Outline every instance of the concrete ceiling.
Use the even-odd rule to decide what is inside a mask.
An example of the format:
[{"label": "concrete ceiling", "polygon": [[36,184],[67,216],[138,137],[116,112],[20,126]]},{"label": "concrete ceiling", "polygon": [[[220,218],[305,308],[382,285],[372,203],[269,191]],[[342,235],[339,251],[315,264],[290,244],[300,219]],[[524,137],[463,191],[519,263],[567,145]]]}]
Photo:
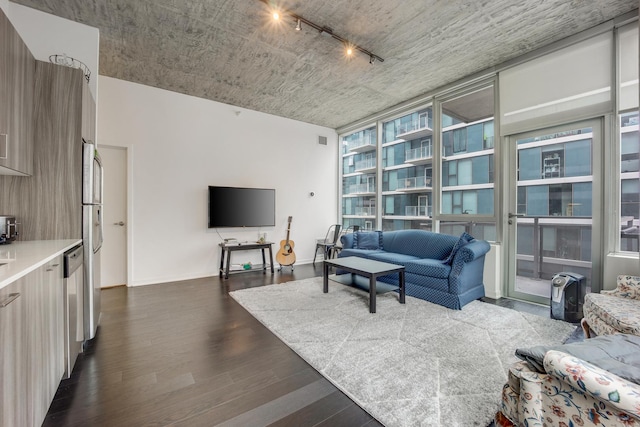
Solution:
[{"label": "concrete ceiling", "polygon": [[346,59],[340,42],[303,25],[302,31],[294,31],[295,21],[287,20],[275,27],[266,5],[260,0],[12,0],[16,3],[98,28],[100,32],[99,74],[217,101],[310,123],[337,128],[596,25],[637,8],[637,0],[334,0],[314,1],[290,0],[271,1],[321,26],[331,27],[333,32],[383,58],[385,62],[369,65],[369,57],[358,53],[352,59]]}]

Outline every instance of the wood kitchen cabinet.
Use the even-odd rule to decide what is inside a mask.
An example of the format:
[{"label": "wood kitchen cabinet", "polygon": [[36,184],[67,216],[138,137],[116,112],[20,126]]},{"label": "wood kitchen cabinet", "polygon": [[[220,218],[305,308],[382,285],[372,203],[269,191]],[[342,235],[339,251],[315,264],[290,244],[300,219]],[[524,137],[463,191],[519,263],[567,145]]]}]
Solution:
[{"label": "wood kitchen cabinet", "polygon": [[96,142],[96,104],[91,94],[90,89],[88,84],[83,84],[82,89],[82,115],[81,132],[82,138],[88,141]]},{"label": "wood kitchen cabinet", "polygon": [[0,206],[10,207],[10,214],[15,215],[21,224],[19,241],[82,238],[82,138],[95,140],[95,104],[81,70],[36,60],[34,120],[34,132],[36,140],[33,157],[34,161],[34,173],[31,177],[0,176]]},{"label": "wood kitchen cabinet", "polygon": [[28,370],[30,374],[27,378],[27,393],[30,419],[28,424],[36,426],[41,425],[64,373],[63,288],[62,261],[61,256],[56,258],[26,276],[27,281],[25,285],[27,294],[26,321],[26,330],[28,354],[27,359]]},{"label": "wood kitchen cabinet", "polygon": [[33,122],[34,101],[35,59],[5,14],[0,9],[0,174],[17,175],[31,175],[33,171],[33,149],[34,145]]},{"label": "wood kitchen cabinet", "polygon": [[13,300],[4,307],[0,307],[0,341],[2,356],[2,369],[0,376],[2,391],[2,426],[41,426],[64,373],[64,332],[62,255],[58,257],[0,290],[0,305],[5,301]]},{"label": "wood kitchen cabinet", "polygon": [[27,372],[27,340],[24,334],[26,317],[26,296],[24,290],[25,277],[5,287],[0,290],[0,359],[1,363],[0,370],[0,405],[2,409],[0,413],[0,426],[26,426],[28,417],[27,401],[28,402],[26,382]]}]

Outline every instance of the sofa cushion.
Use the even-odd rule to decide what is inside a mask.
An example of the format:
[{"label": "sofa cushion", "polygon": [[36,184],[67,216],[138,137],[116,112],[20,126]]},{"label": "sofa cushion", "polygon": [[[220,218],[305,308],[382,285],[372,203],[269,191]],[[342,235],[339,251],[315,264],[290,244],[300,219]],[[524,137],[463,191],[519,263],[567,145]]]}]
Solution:
[{"label": "sofa cushion", "polygon": [[374,259],[373,257],[378,254],[385,253],[381,250],[377,250],[355,249],[349,248],[347,249],[342,249],[339,256],[341,258],[353,256],[357,256],[363,258],[370,259]]},{"label": "sofa cushion", "polygon": [[636,335],[640,335],[640,301],[635,299],[625,298],[605,294],[591,293],[587,293],[585,297],[583,308],[586,317],[594,316],[618,332]]},{"label": "sofa cushion", "polygon": [[414,256],[396,253],[384,251],[378,251],[369,258],[371,259],[384,262],[401,265],[406,265],[408,262],[420,259]]},{"label": "sofa cushion", "polygon": [[418,259],[416,260],[411,260],[405,263],[405,272],[410,273],[439,278],[448,278],[451,271],[451,265],[445,264],[438,260],[426,259]]},{"label": "sofa cushion", "polygon": [[383,232],[384,251],[404,254],[414,256],[418,258],[425,258],[441,260],[445,259],[450,252],[457,239],[456,236],[414,229],[412,230],[405,230],[387,231]]},{"label": "sofa cushion", "polygon": [[622,275],[617,276],[617,286],[615,290],[609,291],[603,291],[602,294],[614,295],[620,297],[634,299],[640,299],[640,277],[634,276]]},{"label": "sofa cushion", "polygon": [[589,329],[590,336],[594,336],[592,335],[595,334],[595,336],[606,335],[612,335],[620,332],[610,325],[606,323],[600,318],[592,311],[584,311],[584,315],[583,320],[588,325],[586,325]]},{"label": "sofa cushion", "polygon": [[447,258],[445,258],[442,262],[446,264],[451,264],[454,258],[456,253],[459,249],[467,244],[473,240],[474,240],[473,236],[472,236],[465,232],[463,232],[459,239],[454,245],[452,249]]},{"label": "sofa cushion", "polygon": [[376,250],[383,249],[382,238],[382,231],[375,231],[361,232],[359,231],[354,233],[354,240],[353,247],[357,249]]}]

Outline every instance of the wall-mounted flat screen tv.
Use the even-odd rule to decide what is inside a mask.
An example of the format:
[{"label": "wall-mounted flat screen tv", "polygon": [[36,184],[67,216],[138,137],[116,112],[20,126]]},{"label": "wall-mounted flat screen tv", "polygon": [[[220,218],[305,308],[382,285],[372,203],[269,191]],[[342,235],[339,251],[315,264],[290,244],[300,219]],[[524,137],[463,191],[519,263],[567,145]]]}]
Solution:
[{"label": "wall-mounted flat screen tv", "polygon": [[275,189],[208,186],[209,199],[208,212],[208,228],[234,227],[258,227],[275,226]]}]

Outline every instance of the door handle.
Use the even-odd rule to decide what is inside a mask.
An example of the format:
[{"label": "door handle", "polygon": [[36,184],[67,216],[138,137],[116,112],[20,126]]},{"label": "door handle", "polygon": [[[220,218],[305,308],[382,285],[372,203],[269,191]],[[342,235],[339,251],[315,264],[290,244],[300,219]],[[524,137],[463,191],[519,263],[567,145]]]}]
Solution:
[{"label": "door handle", "polygon": [[60,265],[58,264],[53,264],[48,267],[47,267],[45,271],[50,272],[48,271],[52,271]]},{"label": "door handle", "polygon": [[8,149],[9,151],[8,138],[8,134],[0,134],[0,159],[5,160],[9,158]]},{"label": "door handle", "polygon": [[508,219],[508,224],[511,225],[513,224],[513,222],[512,218],[518,218],[525,217],[525,214],[509,213],[508,215],[509,221]]},{"label": "door handle", "polygon": [[115,222],[114,225],[123,226],[126,224],[122,221],[118,221],[120,222]]}]

